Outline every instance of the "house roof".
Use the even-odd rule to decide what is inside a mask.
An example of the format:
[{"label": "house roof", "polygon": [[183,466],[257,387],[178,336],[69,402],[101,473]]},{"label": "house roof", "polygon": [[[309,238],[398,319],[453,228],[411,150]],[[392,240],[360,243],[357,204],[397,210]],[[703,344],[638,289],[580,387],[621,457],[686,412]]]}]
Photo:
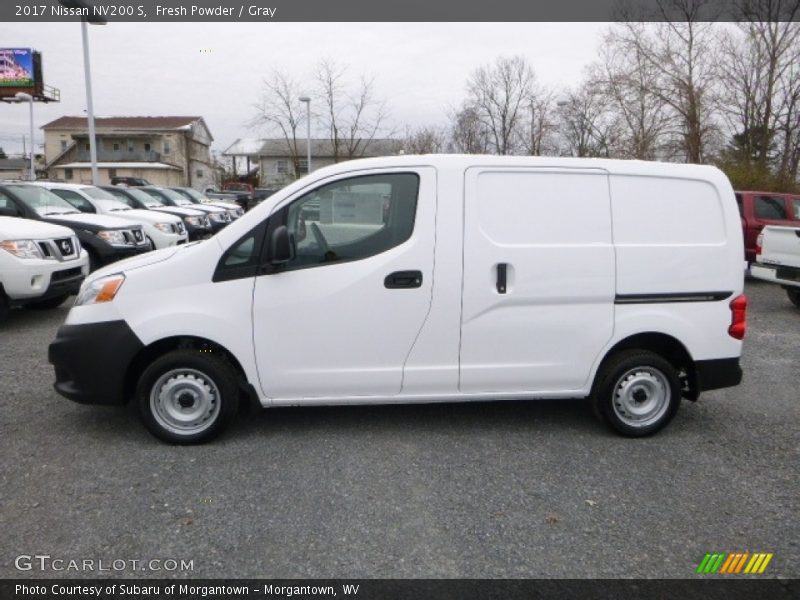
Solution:
[{"label": "house roof", "polygon": [[21,169],[25,169],[29,167],[29,160],[25,159],[0,159],[0,170],[7,171],[17,171]]},{"label": "house roof", "polygon": [[[226,156],[240,156],[245,155],[265,157],[285,158],[291,155],[287,141],[282,138],[269,138],[260,140],[248,139],[238,140],[222,154]],[[402,146],[402,141],[388,138],[377,138],[372,140],[358,139],[359,150],[357,153],[359,157],[369,157],[391,155],[397,154]],[[311,139],[311,152],[313,157],[334,157],[333,144],[332,139]],[[307,152],[307,143],[305,139],[297,139],[297,152],[302,158]],[[347,145],[344,141],[340,143],[340,157],[345,154]],[[260,147],[255,148],[260,142]],[[245,152],[239,150],[250,150]]]},{"label": "house roof", "polygon": [[[100,130],[136,131],[147,130],[189,130],[195,122],[201,122],[210,136],[210,132],[203,118],[199,116],[116,116],[106,117],[95,117],[95,129]],[[42,130],[52,130],[65,129],[69,130],[80,129],[88,129],[87,118],[82,116],[63,116],[42,126]]]}]

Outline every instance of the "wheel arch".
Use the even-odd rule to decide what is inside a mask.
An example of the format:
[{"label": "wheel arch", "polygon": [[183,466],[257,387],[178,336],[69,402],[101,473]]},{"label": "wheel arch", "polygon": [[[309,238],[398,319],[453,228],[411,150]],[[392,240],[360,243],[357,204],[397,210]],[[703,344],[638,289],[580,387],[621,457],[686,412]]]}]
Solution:
[{"label": "wheel arch", "polygon": [[157,340],[140,349],[131,361],[126,372],[124,380],[124,396],[127,404],[134,395],[138,380],[148,365],[161,356],[173,350],[196,350],[202,353],[212,353],[225,359],[234,369],[238,376],[240,392],[240,399],[244,402],[260,406],[255,389],[249,381],[242,365],[235,355],[222,345],[214,341],[199,336],[179,335]]},{"label": "wheel arch", "polygon": [[661,356],[666,360],[679,372],[683,387],[682,396],[690,400],[696,400],[699,393],[695,362],[685,345],[675,337],[661,332],[651,331],[632,334],[618,341],[606,351],[595,373],[593,388],[608,361],[621,351],[634,349],[651,351]]}]

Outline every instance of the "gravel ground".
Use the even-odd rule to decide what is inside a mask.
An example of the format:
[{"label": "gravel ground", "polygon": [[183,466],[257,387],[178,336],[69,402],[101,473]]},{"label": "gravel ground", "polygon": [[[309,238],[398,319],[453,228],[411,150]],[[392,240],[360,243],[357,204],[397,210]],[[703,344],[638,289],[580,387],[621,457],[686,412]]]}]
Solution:
[{"label": "gravel ground", "polygon": [[[53,374],[46,357],[47,347],[68,308],[44,312],[17,310],[0,327],[0,577],[93,576],[93,572],[17,571],[14,562],[19,554],[48,554],[54,559],[128,560],[123,571],[101,574],[122,576],[415,578],[426,577],[691,577],[705,552],[774,552],[768,576],[800,577],[799,417],[800,313],[777,287],[749,280],[749,329],[744,356],[745,380],[740,387],[705,394],[698,403],[684,402],[672,425],[655,437],[635,441],[615,436],[595,420],[586,401],[485,403],[450,405],[273,409],[246,414],[216,443],[199,447],[172,447],[158,442],[143,429],[133,408],[86,407],[69,402],[52,391]],[[193,570],[169,572],[146,569],[151,559],[193,561]]]}]

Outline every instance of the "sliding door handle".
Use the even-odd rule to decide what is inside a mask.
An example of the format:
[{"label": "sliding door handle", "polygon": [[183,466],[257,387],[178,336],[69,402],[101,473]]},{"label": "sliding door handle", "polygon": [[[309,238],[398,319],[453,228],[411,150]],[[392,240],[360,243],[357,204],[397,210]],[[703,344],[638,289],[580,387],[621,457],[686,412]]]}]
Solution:
[{"label": "sliding door handle", "polygon": [[497,266],[497,272],[496,289],[499,294],[506,294],[507,288],[507,263],[499,263]]},{"label": "sliding door handle", "polygon": [[423,278],[422,272],[417,270],[412,270],[410,271],[401,271],[393,272],[385,277],[384,284],[387,289],[417,288],[421,287]]}]

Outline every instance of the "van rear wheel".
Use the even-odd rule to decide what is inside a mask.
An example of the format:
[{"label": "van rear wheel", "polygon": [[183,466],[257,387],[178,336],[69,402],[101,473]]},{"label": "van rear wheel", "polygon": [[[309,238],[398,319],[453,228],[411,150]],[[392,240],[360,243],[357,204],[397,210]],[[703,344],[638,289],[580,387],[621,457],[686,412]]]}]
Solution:
[{"label": "van rear wheel", "polygon": [[593,394],[593,401],[596,412],[612,429],[627,437],[641,437],[653,434],[663,428],[676,415],[681,399],[681,387],[678,372],[669,362],[654,352],[643,350],[626,350],[609,359],[598,376]]},{"label": "van rear wheel", "polygon": [[142,373],[137,388],[136,395],[142,420],[150,432],[163,441],[179,444],[195,444],[207,442],[219,435],[234,417],[239,403],[239,388],[237,382],[237,373],[225,359],[215,354],[188,349],[169,352],[156,360]]},{"label": "van rear wheel", "polygon": [[788,288],[786,290],[789,299],[796,307],[800,308],[800,289],[794,288],[796,289]]}]

